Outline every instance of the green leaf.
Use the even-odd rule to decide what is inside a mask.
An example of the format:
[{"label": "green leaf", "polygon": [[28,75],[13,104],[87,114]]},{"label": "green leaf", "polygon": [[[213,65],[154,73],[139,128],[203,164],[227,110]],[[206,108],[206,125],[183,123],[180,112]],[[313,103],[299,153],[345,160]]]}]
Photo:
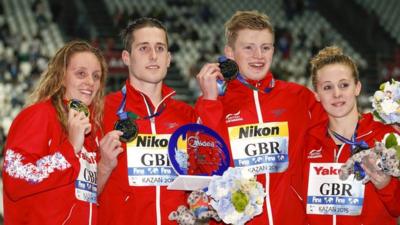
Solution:
[{"label": "green leaf", "polygon": [[234,192],[231,197],[231,201],[235,209],[239,212],[243,212],[245,209],[249,202],[249,200],[246,194],[239,190],[239,191]]},{"label": "green leaf", "polygon": [[389,148],[394,147],[398,145],[396,137],[393,133],[390,133],[388,137],[386,138],[385,147],[389,149]]},{"label": "green leaf", "polygon": [[385,121],[383,119],[376,110],[374,110],[373,113],[374,116],[379,120],[383,122]]},{"label": "green leaf", "polygon": [[384,90],[385,87],[385,83],[382,83],[379,88],[380,90]]}]

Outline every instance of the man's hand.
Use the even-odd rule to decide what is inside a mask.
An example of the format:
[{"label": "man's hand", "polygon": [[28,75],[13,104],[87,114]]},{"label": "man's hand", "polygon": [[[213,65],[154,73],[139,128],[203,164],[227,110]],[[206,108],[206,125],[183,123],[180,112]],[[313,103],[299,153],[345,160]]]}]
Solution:
[{"label": "man's hand", "polygon": [[200,86],[201,90],[203,94],[203,99],[213,100],[217,100],[218,95],[217,79],[223,80],[224,78],[220,70],[219,65],[218,63],[207,63],[202,67],[200,71],[196,76],[198,82]]},{"label": "man's hand", "polygon": [[122,134],[124,134],[120,131],[114,130],[106,134],[100,141],[100,152],[101,158],[99,164],[98,162],[99,167],[100,167],[106,171],[110,171],[110,172],[117,166],[118,160],[117,158],[119,154],[123,152],[123,148],[121,146],[121,142],[119,139]]},{"label": "man's hand", "polygon": [[107,133],[100,141],[100,160],[98,164],[97,189],[99,195],[101,193],[107,181],[113,170],[118,164],[118,155],[123,152],[123,148],[121,146],[121,142],[119,139],[123,132],[116,130],[114,130]]}]

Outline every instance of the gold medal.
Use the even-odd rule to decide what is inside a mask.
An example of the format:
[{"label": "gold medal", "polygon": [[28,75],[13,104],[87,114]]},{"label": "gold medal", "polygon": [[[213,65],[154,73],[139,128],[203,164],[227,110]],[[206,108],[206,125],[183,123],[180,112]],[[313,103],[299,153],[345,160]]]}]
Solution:
[{"label": "gold medal", "polygon": [[135,121],[131,119],[129,117],[125,119],[121,119],[116,122],[114,126],[114,129],[123,132],[123,134],[124,135],[120,136],[120,140],[127,143],[133,141],[138,135],[138,126]]},{"label": "gold medal", "polygon": [[68,107],[69,109],[73,109],[79,112],[83,112],[84,113],[86,117],[88,117],[90,116],[90,112],[88,107],[82,102],[80,100],[74,99],[72,99],[68,101]]}]

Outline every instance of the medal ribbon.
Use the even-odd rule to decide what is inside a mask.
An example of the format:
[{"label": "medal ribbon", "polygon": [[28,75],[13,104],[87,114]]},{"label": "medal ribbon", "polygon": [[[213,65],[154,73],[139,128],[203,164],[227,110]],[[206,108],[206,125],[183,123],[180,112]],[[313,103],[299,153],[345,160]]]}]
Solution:
[{"label": "medal ribbon", "polygon": [[258,91],[264,94],[268,93],[274,88],[275,84],[275,80],[276,79],[272,78],[268,86],[263,90],[258,88],[251,84],[243,78],[243,76],[239,73],[237,77],[238,80],[244,85],[249,88],[253,90]]},{"label": "medal ribbon", "polygon": [[[135,118],[132,119],[140,118],[140,117],[132,113],[128,112],[125,111],[126,101],[126,95],[127,97],[126,90],[126,85],[124,85],[121,90],[123,97],[123,98],[119,107],[118,106],[117,114],[120,119],[123,120],[128,118],[128,114],[133,114]],[[160,115],[166,107],[165,104],[162,104],[158,112],[155,113],[151,112],[150,111],[150,115],[148,116],[143,117],[142,119],[149,119]],[[147,99],[145,98],[144,98],[147,105],[148,105]],[[151,110],[151,108],[149,109]]]},{"label": "medal ribbon", "polygon": [[[347,144],[351,146],[351,155],[353,155],[357,153],[358,152],[360,152],[356,150],[359,149],[364,150],[369,148],[368,144],[363,140],[357,141],[356,138],[356,133],[358,126],[358,124],[356,128],[356,129],[350,140],[331,130],[330,130],[335,137],[336,138],[342,142]],[[359,176],[360,180],[364,178],[365,176],[365,172],[362,168],[359,162],[355,162],[354,167],[354,172],[356,176]]]},{"label": "medal ribbon", "polygon": [[121,90],[122,94],[123,94],[123,98],[121,103],[117,111],[117,113],[118,117],[122,120],[124,120],[128,118],[128,115],[126,111],[125,112],[126,98],[126,86],[124,85]]}]

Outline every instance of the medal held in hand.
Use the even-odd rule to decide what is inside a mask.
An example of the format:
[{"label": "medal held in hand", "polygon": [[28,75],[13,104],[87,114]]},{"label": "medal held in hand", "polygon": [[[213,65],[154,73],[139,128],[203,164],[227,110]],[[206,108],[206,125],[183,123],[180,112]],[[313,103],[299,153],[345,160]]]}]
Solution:
[{"label": "medal held in hand", "polygon": [[134,120],[129,117],[128,117],[127,113],[124,113],[124,115],[120,115],[120,119],[115,123],[114,128],[116,130],[123,132],[123,135],[120,136],[120,140],[127,143],[133,141],[138,135],[138,128],[137,124]]},{"label": "medal held in hand", "polygon": [[126,99],[127,94],[126,93],[126,86],[122,86],[124,87],[121,89],[122,97],[123,95],[122,101],[118,109],[117,113],[116,113],[119,118],[114,125],[114,129],[123,132],[123,136],[120,136],[120,140],[123,142],[130,142],[134,140],[138,135],[139,130],[137,124],[134,119],[133,119],[128,116],[128,112],[125,111]]},{"label": "medal held in hand", "polygon": [[238,76],[239,70],[237,63],[234,61],[225,57],[226,56],[220,56],[218,59],[219,67],[222,74],[224,78],[224,80],[217,80],[217,83],[219,95],[224,95],[226,90],[227,82],[234,80]]},{"label": "medal held in hand", "polygon": [[235,79],[237,76],[239,71],[238,66],[236,62],[223,56],[222,56],[218,58],[219,66],[220,69],[225,81],[229,81]]},{"label": "medal held in hand", "polygon": [[69,109],[73,109],[79,112],[83,112],[84,113],[86,117],[88,117],[90,116],[90,112],[88,107],[82,102],[80,100],[74,99],[72,99],[68,101],[68,107]]}]

